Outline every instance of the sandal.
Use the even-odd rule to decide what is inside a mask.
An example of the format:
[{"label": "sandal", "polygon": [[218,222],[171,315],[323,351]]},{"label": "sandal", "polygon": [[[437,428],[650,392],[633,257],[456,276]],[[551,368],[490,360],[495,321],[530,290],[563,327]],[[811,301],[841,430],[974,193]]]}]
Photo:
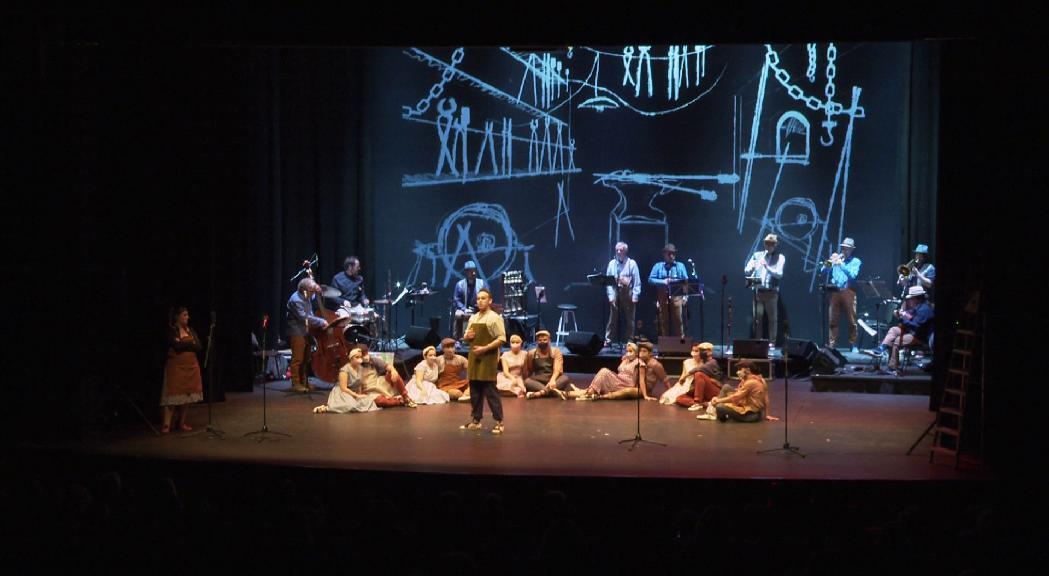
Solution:
[{"label": "sandal", "polygon": [[327,411],[327,406],[325,405],[322,405],[318,406],[313,409],[313,413],[319,414],[328,412]]},{"label": "sandal", "polygon": [[418,404],[413,400],[409,398],[405,400],[405,405],[409,408],[417,408]]},{"label": "sandal", "polygon": [[555,388],[551,390],[552,393],[562,400],[566,400],[566,396],[564,392],[558,389]]},{"label": "sandal", "polygon": [[169,433],[170,433],[170,425],[163,425],[160,429],[160,433],[165,435]]},{"label": "sandal", "polygon": [[491,431],[492,435],[499,435],[503,433],[504,427],[502,422],[496,422]]},{"label": "sandal", "polygon": [[478,430],[482,428],[481,423],[477,421],[472,420],[467,423],[459,427],[460,430]]},{"label": "sandal", "polygon": [[540,391],[531,391],[526,394],[526,399],[532,399],[541,398],[545,396],[545,389]]}]

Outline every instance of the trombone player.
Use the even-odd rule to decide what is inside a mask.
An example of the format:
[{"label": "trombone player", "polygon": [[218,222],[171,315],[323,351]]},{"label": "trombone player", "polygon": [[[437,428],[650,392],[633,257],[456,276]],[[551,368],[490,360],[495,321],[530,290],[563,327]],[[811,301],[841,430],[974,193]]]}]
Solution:
[{"label": "trombone player", "polygon": [[914,258],[906,264],[902,265],[898,268],[899,277],[897,284],[905,298],[909,289],[915,286],[921,286],[926,293],[930,292],[934,284],[936,272],[935,268],[928,260],[928,246],[924,244],[918,244],[914,250]]},{"label": "trombone player", "polygon": [[858,335],[857,330],[856,295],[855,287],[861,264],[861,260],[853,256],[855,245],[853,238],[846,237],[840,245],[841,253],[834,253],[823,264],[823,270],[830,270],[830,282],[836,289],[831,292],[829,315],[829,346],[835,349],[838,336],[838,326],[841,313],[844,309],[849,325],[849,342],[853,353],[858,353],[857,342]]}]

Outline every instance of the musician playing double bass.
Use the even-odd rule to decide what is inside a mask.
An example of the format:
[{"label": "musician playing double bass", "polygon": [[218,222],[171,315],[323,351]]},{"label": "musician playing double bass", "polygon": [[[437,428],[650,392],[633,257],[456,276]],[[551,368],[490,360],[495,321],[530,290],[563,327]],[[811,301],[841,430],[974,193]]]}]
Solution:
[{"label": "musician playing double bass", "polygon": [[685,282],[688,278],[688,273],[683,263],[676,261],[676,248],[673,243],[668,243],[663,249],[663,255],[664,261],[654,265],[649,276],[649,284],[658,287],[657,305],[659,314],[659,336],[675,335],[684,338],[683,308],[687,301],[687,296],[670,296],[670,291],[673,285],[678,282]]},{"label": "musician playing double bass", "polygon": [[328,327],[328,322],[314,313],[314,301],[322,291],[321,287],[311,278],[303,278],[298,284],[296,292],[292,294],[287,303],[288,336],[292,354],[291,364],[292,390],[296,392],[305,392],[316,387],[309,384],[308,376],[309,370],[309,358],[307,354],[309,327],[314,327],[322,330]]}]

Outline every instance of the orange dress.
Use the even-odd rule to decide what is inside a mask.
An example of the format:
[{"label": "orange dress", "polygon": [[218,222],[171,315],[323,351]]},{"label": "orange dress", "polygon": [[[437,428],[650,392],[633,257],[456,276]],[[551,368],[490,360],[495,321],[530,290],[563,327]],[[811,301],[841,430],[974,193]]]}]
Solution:
[{"label": "orange dress", "polygon": [[203,400],[201,370],[197,358],[197,353],[201,348],[200,342],[195,332],[189,327],[189,336],[180,336],[176,327],[172,333],[165,366],[163,384],[160,402],[160,406],[175,406],[199,402]]}]

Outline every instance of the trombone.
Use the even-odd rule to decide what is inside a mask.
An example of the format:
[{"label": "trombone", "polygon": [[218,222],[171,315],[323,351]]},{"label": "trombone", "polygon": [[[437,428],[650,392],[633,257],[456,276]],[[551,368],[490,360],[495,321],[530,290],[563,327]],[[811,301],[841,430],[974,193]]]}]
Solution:
[{"label": "trombone", "polygon": [[898,268],[898,272],[901,277],[905,279],[909,277],[918,259],[913,259],[905,264],[901,264]]}]

